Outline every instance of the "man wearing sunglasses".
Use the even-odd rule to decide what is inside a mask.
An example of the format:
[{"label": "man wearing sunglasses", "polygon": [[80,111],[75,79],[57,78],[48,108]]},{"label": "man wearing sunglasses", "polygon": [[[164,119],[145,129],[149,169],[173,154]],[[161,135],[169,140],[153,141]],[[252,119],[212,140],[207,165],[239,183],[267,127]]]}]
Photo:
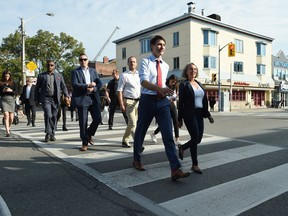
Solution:
[{"label": "man wearing sunglasses", "polygon": [[61,93],[62,91],[67,101],[69,98],[67,88],[62,75],[59,73],[55,72],[55,62],[51,60],[47,60],[47,72],[42,73],[38,75],[37,81],[35,89],[35,101],[37,105],[40,101],[44,112],[45,130],[46,135],[44,140],[45,142],[52,141],[56,141],[55,134],[57,123],[57,115],[60,103],[61,103]]},{"label": "man wearing sunglasses", "polygon": [[[71,82],[73,90],[72,93],[72,106],[77,108],[78,112],[79,123],[80,131],[80,137],[82,141],[82,147],[78,150],[83,151],[88,151],[88,142],[93,146],[92,136],[94,136],[97,130],[98,126],[101,122],[101,111],[100,107],[101,103],[99,91],[102,87],[102,83],[96,70],[88,67],[88,58],[86,54],[80,54],[79,59],[80,67],[79,67],[72,71],[72,75]],[[90,113],[93,120],[88,128],[88,110]]]}]

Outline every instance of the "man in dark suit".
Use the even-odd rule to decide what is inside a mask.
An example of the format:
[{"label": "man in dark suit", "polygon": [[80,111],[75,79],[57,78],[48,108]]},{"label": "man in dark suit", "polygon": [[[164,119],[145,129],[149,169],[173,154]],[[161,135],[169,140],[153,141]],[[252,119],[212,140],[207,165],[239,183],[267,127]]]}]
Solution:
[{"label": "man in dark suit", "polygon": [[[79,151],[87,151],[88,147],[88,143],[93,145],[92,136],[94,136],[98,127],[101,122],[101,111],[100,107],[101,103],[100,96],[99,92],[102,86],[102,83],[95,69],[88,67],[88,58],[86,54],[80,54],[79,57],[80,67],[72,71],[72,77],[71,82],[73,90],[72,95],[72,106],[77,108],[78,112],[79,123],[80,131],[80,137],[82,141],[82,146]],[[89,127],[87,127],[88,117],[88,111],[91,113],[92,121]]]},{"label": "man in dark suit", "polygon": [[[109,81],[107,87],[106,96],[110,102],[109,107],[109,114],[108,125],[109,125],[108,129],[112,131],[113,127],[114,116],[117,106],[120,106],[118,98],[118,94],[117,91],[120,75],[118,70],[113,70],[112,74],[113,78],[113,79]],[[128,118],[126,114],[126,112],[122,112],[126,125],[128,125]]]},{"label": "man in dark suit", "polygon": [[57,115],[60,103],[61,103],[61,91],[67,100],[69,100],[69,97],[66,85],[64,81],[63,76],[59,73],[55,72],[55,63],[51,60],[47,60],[47,72],[42,73],[38,75],[35,91],[35,98],[36,104],[41,102],[44,113],[45,125],[45,131],[46,135],[44,140],[46,143],[50,139],[51,142],[56,140],[55,136],[55,132],[57,124]]},{"label": "man in dark suit", "polygon": [[36,107],[34,98],[35,94],[35,85],[32,84],[32,78],[28,78],[26,81],[26,85],[23,86],[23,89],[21,94],[20,97],[21,104],[25,105],[24,106],[25,113],[27,118],[27,126],[29,126],[32,122],[32,127],[35,127],[36,111]]}]

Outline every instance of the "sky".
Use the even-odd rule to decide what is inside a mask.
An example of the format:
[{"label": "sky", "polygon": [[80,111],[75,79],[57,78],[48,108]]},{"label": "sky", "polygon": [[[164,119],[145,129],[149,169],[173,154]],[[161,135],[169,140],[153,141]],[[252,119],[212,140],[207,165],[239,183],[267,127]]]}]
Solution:
[{"label": "sky", "polygon": [[[116,46],[113,41],[137,32],[144,29],[178,17],[188,12],[187,0],[109,0],[31,0],[0,0],[0,40],[15,32],[20,27],[20,18],[24,18],[26,34],[31,37],[35,35],[39,29],[51,32],[58,36],[63,32],[71,36],[79,42],[82,42],[90,60],[94,59],[116,27],[119,27],[101,54],[98,60],[102,60],[105,55],[110,59],[116,58]],[[203,8],[204,10],[204,17],[214,13],[220,15],[223,23],[227,24],[257,33],[263,35],[274,38],[272,54],[275,55],[281,50],[288,56],[288,19],[287,10],[288,0],[232,0],[228,1],[218,0],[194,0],[195,6],[195,13],[200,15]],[[45,13],[55,13],[53,17],[46,16]]]}]

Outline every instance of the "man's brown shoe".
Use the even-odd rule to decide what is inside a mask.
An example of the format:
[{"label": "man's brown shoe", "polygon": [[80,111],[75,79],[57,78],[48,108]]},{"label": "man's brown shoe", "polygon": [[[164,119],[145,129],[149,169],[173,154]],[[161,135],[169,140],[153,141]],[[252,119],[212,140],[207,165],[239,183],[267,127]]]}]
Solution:
[{"label": "man's brown shoe", "polygon": [[184,178],[189,177],[191,173],[189,172],[184,172],[180,169],[175,169],[177,170],[172,171],[171,176],[172,181],[174,181],[180,178]]},{"label": "man's brown shoe", "polygon": [[137,170],[141,171],[145,171],[145,169],[141,163],[140,161],[134,160],[133,163],[134,168]]},{"label": "man's brown shoe", "polygon": [[82,147],[78,150],[83,151],[87,151],[88,150],[88,146],[86,145],[82,145]]}]

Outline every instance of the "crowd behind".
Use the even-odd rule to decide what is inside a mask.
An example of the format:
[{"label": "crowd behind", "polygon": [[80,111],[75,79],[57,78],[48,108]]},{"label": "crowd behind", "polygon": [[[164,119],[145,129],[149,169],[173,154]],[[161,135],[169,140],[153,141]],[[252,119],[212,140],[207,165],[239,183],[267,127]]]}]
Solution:
[{"label": "crowd behind", "polygon": [[[57,125],[62,117],[62,131],[68,131],[66,111],[70,112],[71,121],[78,121],[80,138],[82,144],[79,151],[89,151],[88,145],[94,145],[93,137],[96,133],[99,125],[107,122],[109,130],[113,130],[114,114],[118,107],[123,115],[126,128],[120,145],[125,148],[130,148],[133,141],[133,160],[132,164],[137,171],[146,171],[141,161],[142,153],[145,149],[144,145],[144,139],[153,118],[158,126],[150,135],[152,141],[157,144],[157,134],[161,131],[162,139],[170,166],[172,180],[189,177],[190,173],[182,170],[179,159],[183,161],[185,149],[189,149],[192,163],[191,171],[202,175],[202,170],[198,167],[197,152],[197,147],[201,142],[204,131],[204,118],[208,119],[210,123],[215,122],[208,109],[208,101],[212,111],[216,102],[215,97],[208,97],[201,83],[197,81],[198,69],[194,63],[188,63],[182,72],[181,83],[175,75],[168,76],[169,66],[162,58],[165,51],[166,40],[161,36],[157,35],[152,38],[150,44],[152,55],[142,59],[138,70],[138,60],[132,55],[127,60],[128,70],[120,74],[118,70],[113,70],[111,80],[104,85],[95,69],[88,67],[89,58],[85,53],[80,54],[78,59],[80,66],[71,72],[71,87],[67,87],[62,75],[55,71],[56,67],[54,60],[47,60],[45,72],[39,74],[35,83],[31,77],[27,79],[20,95],[16,94],[12,73],[8,70],[3,71],[0,84],[1,108],[6,133],[6,137],[10,137],[12,124],[18,124],[19,115],[27,117],[27,126],[37,127],[35,123],[37,106],[41,106],[44,112],[45,135],[44,142],[55,142]],[[181,143],[179,132],[184,123],[191,139],[184,143]],[[88,115],[92,117],[88,125]]]}]

